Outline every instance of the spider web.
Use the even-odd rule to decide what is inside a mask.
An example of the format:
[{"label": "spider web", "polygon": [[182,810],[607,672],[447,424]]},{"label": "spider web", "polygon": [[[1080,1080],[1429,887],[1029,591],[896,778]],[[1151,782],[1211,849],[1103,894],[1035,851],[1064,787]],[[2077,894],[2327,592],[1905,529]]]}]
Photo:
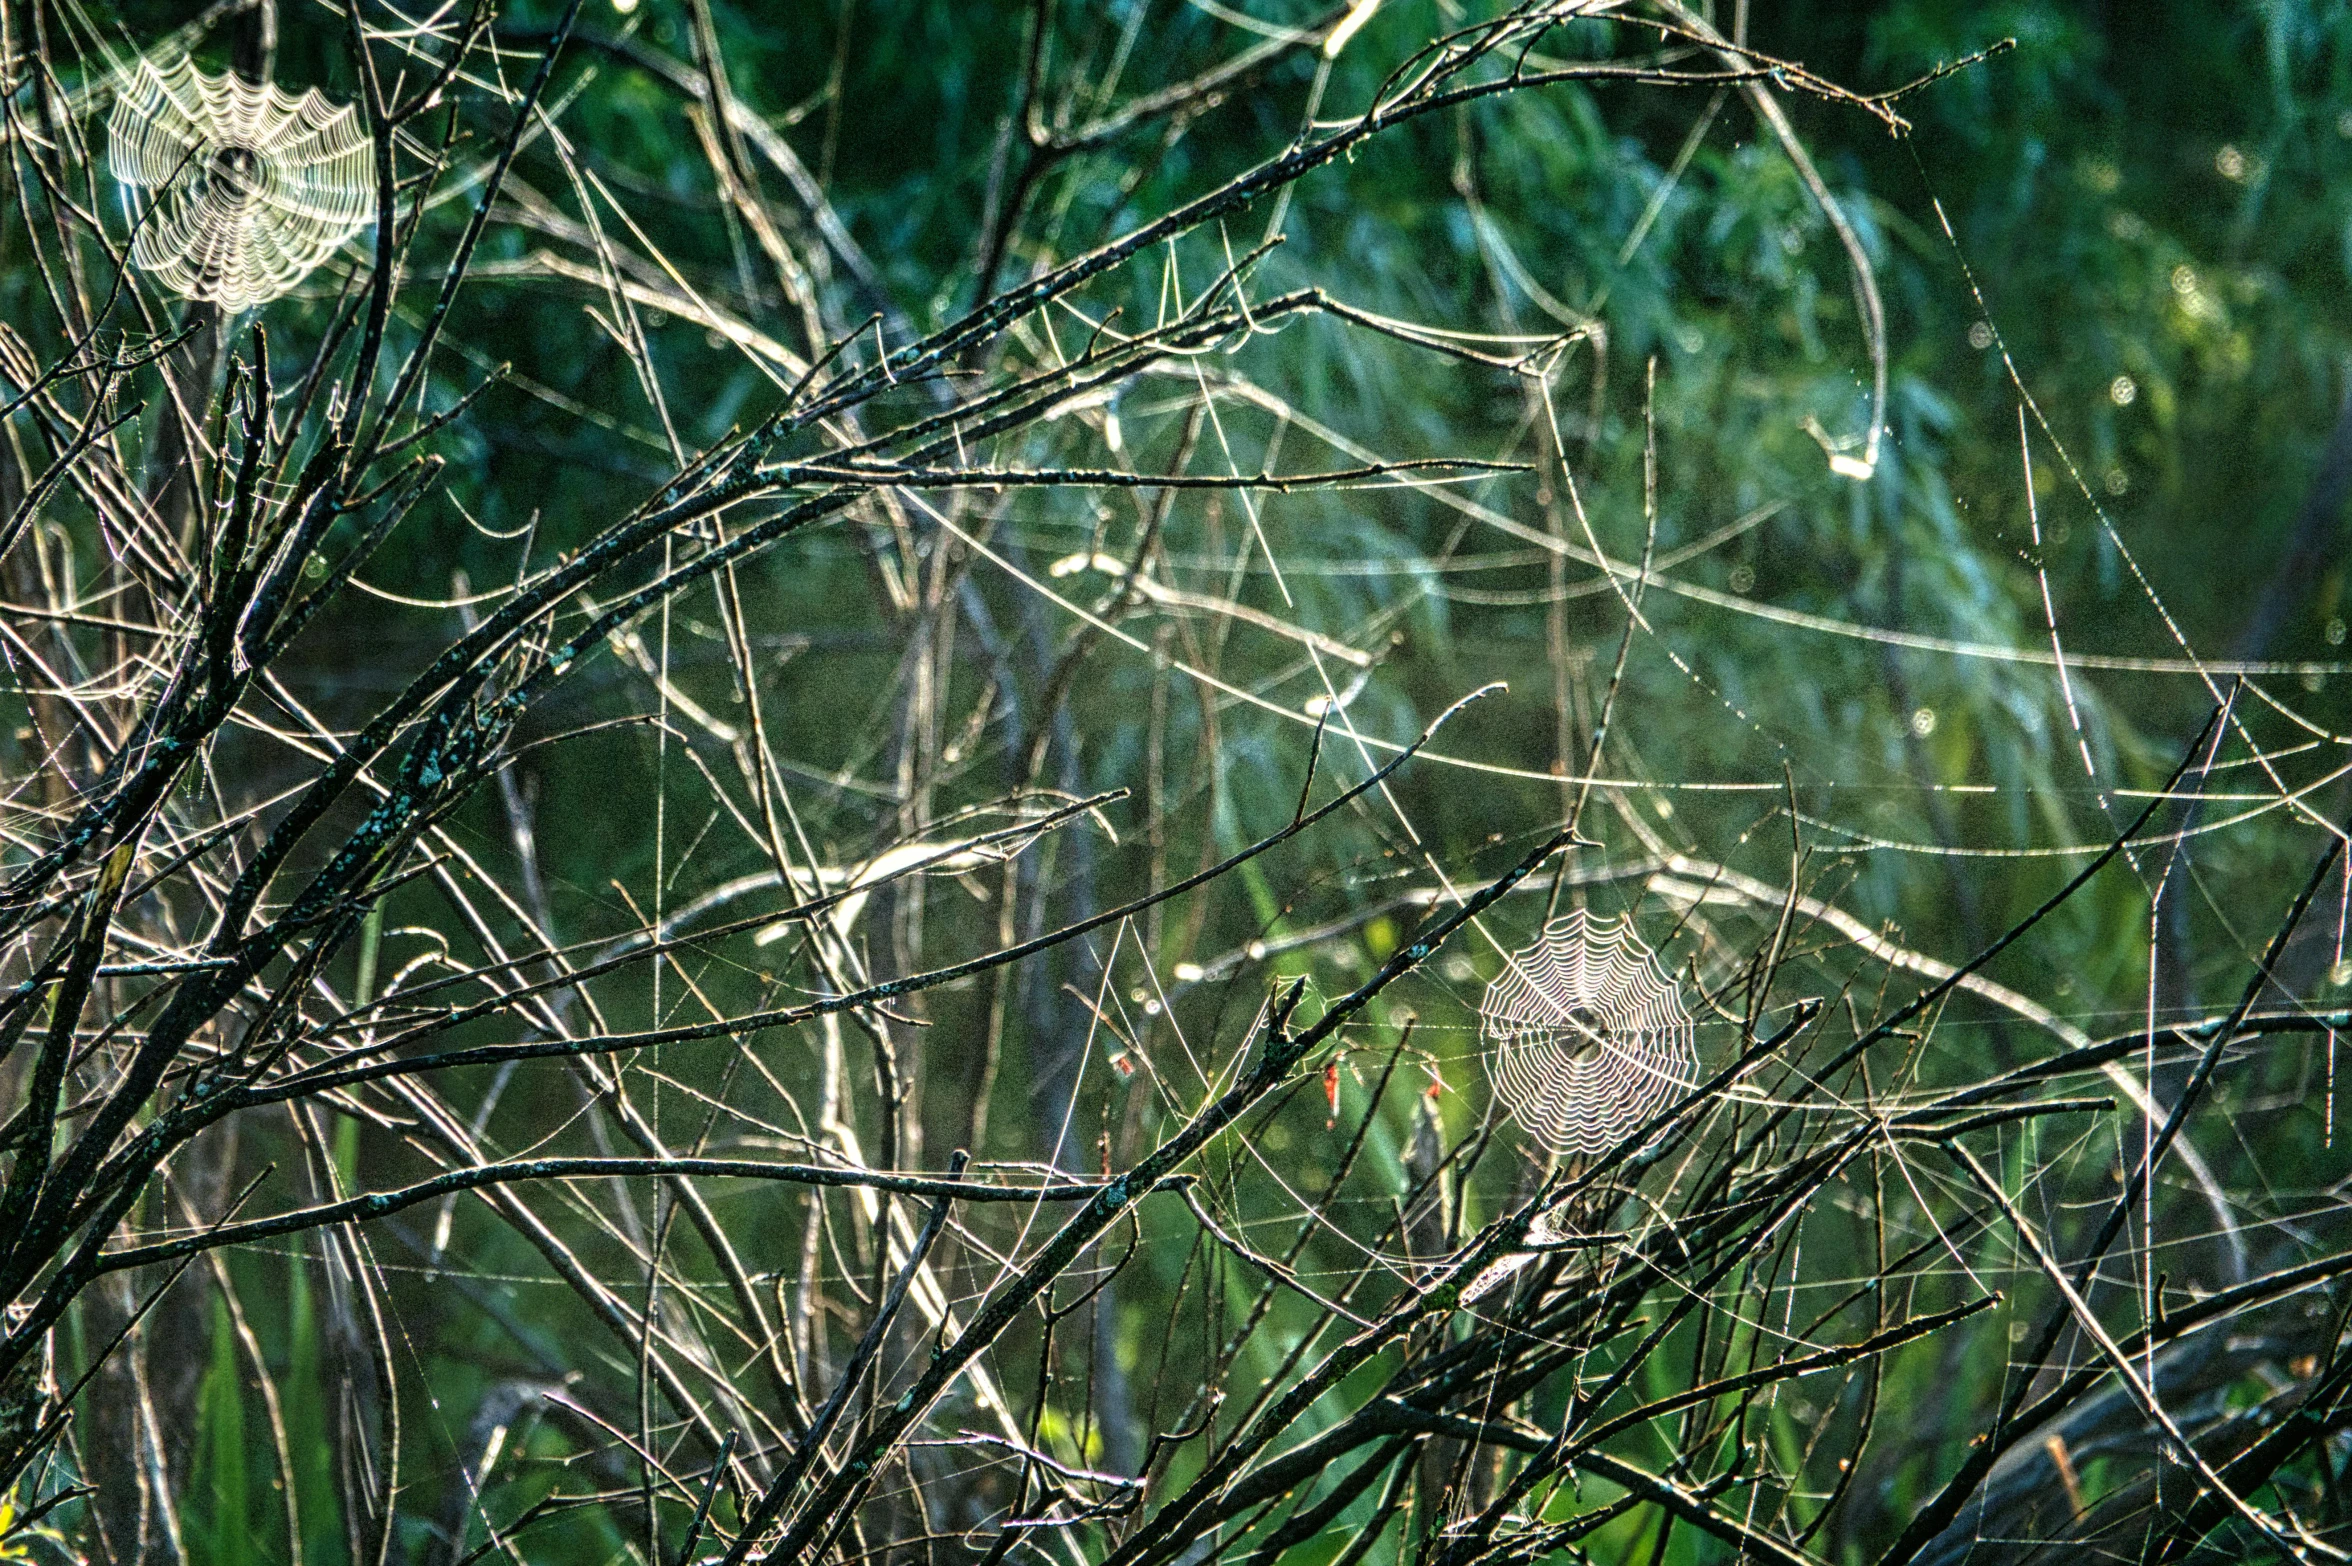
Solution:
[{"label": "spider web", "polygon": [[1606,1150],[1632,1132],[1695,1078],[1694,1024],[1674,984],[1635,931],[1630,917],[1608,918],[1579,909],[1545,927],[1532,944],[1515,954],[1488,987],[1480,1008],[1483,1035],[1493,1049],[1487,1063],[1496,1090],[1521,1128],[1553,1152],[1586,1156]]},{"label": "spider web", "polygon": [[108,127],[109,163],[135,227],[132,262],[183,296],[241,312],[285,295],[372,219],[377,201],[372,144],[351,105],[333,105],[313,89],[293,98],[275,86],[202,71],[183,55],[162,63],[142,58],[122,82]]}]

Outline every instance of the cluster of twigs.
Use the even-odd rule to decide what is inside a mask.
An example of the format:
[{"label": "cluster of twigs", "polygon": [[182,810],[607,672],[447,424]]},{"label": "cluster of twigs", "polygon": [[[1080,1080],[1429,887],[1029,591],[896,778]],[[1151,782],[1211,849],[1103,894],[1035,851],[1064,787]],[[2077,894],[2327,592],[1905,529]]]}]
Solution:
[{"label": "cluster of twigs", "polygon": [[[9,318],[0,328],[0,575],[14,745],[0,810],[0,1146],[0,1461],[19,1535],[105,1561],[198,1556],[195,1411],[255,1398],[273,1559],[554,1559],[565,1538],[644,1561],[910,1559],[1508,1561],[1607,1547],[1622,1558],[1977,1560],[2072,1536],[2178,1559],[2207,1539],[2338,1559],[2334,1444],[2352,1416],[2336,1283],[2352,1256],[2309,1239],[2190,1298],[2154,1276],[2212,1193],[2169,1188],[2223,1067],[2343,1021],[2281,1004],[2265,977],[2333,861],[2323,858],[2227,1014],[2039,1053],[1960,1081],[1922,1070],[1927,1040],[1963,1008],[2031,1031],[2034,1009],[1984,973],[2042,914],[1961,967],[1931,964],[1805,891],[1675,855],[1616,791],[1560,786],[1554,818],[1456,885],[1395,801],[1429,765],[1431,739],[1356,730],[1341,686],[1378,660],[1350,637],[1175,583],[1170,518],[1275,492],[1508,483],[1571,454],[1239,463],[1218,411],[1263,395],[1230,364],[1246,344],[1315,319],[1520,388],[1536,409],[1580,337],[1474,341],[1254,278],[1271,243],[1234,248],[1223,228],[1380,137],[1504,95],[1600,81],[1748,93],[1842,235],[1883,400],[1882,322],[1867,260],[1778,108],[1792,91],[1900,122],[1664,0],[1597,59],[1578,3],[1513,5],[1407,52],[1361,104],[1324,104],[1334,59],[1372,7],[1339,7],[1123,98],[1058,84],[1055,5],[1039,3],[962,304],[921,329],[767,112],[740,96],[708,4],[687,4],[686,51],[476,4],[419,28],[389,10],[214,7],[234,70],[266,80],[280,29],[332,29],[376,150],[374,228],[287,304],[231,320],[132,271],[92,112],[138,42],[41,0],[1,8]],[[1706,1079],[1602,1157],[1544,1165],[1408,1015],[1485,962],[1488,922],[1610,885],[1673,927],[1710,1014]],[[478,289],[585,290],[630,372],[578,418],[634,397],[662,438],[658,475],[594,514],[530,514],[506,582],[404,614],[367,577],[474,489],[454,455],[505,390],[452,381],[463,302]],[[1142,167],[1187,126],[1305,61],[1315,87],[1293,141],[1067,255],[1049,235],[1056,176],[1088,159]],[[566,114],[594,72],[647,82],[693,127],[729,251],[679,260],[621,214]],[[826,538],[850,551],[883,641],[880,738],[812,769],[779,736],[812,731],[775,574]],[[1318,940],[1401,922],[1342,987],[1268,978],[1293,941],[1211,952],[1246,881],[1310,902],[1308,846],[1367,821],[1428,876],[1406,895],[1344,911]],[[1205,770],[1233,713],[1271,713],[1289,736],[1287,822],[1228,842],[1197,821],[1219,786],[1169,787],[1170,706],[1197,699]],[[1079,699],[1113,654],[1159,671],[1133,793],[1080,767]],[[747,426],[698,444],[652,313],[704,331],[760,376]],[[2009,1154],[2093,1146],[2076,1124],[2132,1126],[2116,1183],[2082,1212],[2029,1211]],[[1229,633],[1307,660],[1313,703],[1216,670]],[[1065,571],[1030,559],[1008,522],[1058,505],[1092,536]],[[1887,1407],[1889,1367],[1942,1355],[1944,1410]],[[2155,803],[2044,908],[2141,862]],[[564,899],[617,832],[653,872]],[[1608,752],[1612,679],[1561,770],[1588,778]],[[2120,1105],[2105,1085],[2126,1060],[2169,1095]],[[1112,307],[1164,262],[1157,320]],[[1219,256],[1202,287],[1175,284],[1178,250]],[[676,656],[689,617],[716,657]]]}]

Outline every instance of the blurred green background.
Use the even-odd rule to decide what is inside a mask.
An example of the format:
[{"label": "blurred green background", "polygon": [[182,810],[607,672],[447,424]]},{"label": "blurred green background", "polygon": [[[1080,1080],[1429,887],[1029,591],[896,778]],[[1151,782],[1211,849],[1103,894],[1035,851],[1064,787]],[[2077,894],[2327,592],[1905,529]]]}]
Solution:
[{"label": "blurred green background", "polygon": [[[1167,579],[1375,654],[1347,716],[1361,732],[1399,741],[1476,685],[1510,682],[1448,730],[1441,749],[1489,770],[1415,766],[1386,810],[1356,815],[1219,898],[1151,925],[1153,961],[1253,980],[1176,1003],[1204,1056],[1231,1052],[1268,971],[1345,985],[1399,939],[1394,894],[1506,865],[1568,811],[1628,611],[1597,572],[1549,563],[1540,535],[1642,556],[1646,408],[1654,408],[1654,551],[1683,592],[1649,589],[1600,767],[1628,811],[1588,807],[1594,906],[1642,910],[1636,866],[1658,848],[1786,881],[1793,798],[1812,891],[1953,961],[2034,907],[2141,808],[2230,680],[2187,659],[2288,663],[2245,695],[2181,882],[2158,987],[2166,1010],[2226,1004],[2317,837],[2276,795],[2341,820],[2350,690],[2343,518],[2311,502],[2352,377],[2352,13],[2332,4],[1742,4],[1751,42],[1860,93],[1884,92],[2009,38],[2016,46],[1899,99],[1905,136],[1856,109],[1790,94],[1790,114],[1867,246],[1886,305],[1890,395],[1882,461],[1865,483],[1832,473],[1824,449],[1866,421],[1869,363],[1842,254],[1789,163],[1736,93],[1599,82],[1517,93],[1416,122],[1299,185],[1253,290],[1318,286],[1363,312],[1474,334],[1582,331],[1551,384],[1583,521],[1547,458],[1546,410],[1518,381],[1329,320],[1299,320],[1058,421],[1021,460],[1167,465],[1201,384],[1231,385],[1193,471],[1473,454],[1546,468],[1449,488],[1182,499],[1166,522]],[[1021,79],[1028,6],[723,0],[714,7],[733,88],[799,151],[875,270],[871,288],[837,264],[819,281],[834,316],[927,331],[970,306],[981,218],[1006,191],[1003,123]],[[457,505],[426,507],[367,573],[380,588],[428,600],[514,575],[514,532],[536,521],[540,561],[663,480],[671,440],[624,351],[587,316],[603,291],[550,273],[540,257],[582,258],[574,179],[543,140],[525,151],[455,316],[446,362],[516,369],[444,438]],[[1056,840],[1036,873],[1057,921],[1280,826],[1296,803],[1305,731],[1247,706],[1211,703],[1147,654],[1106,643],[1071,690],[1043,781],[1074,793],[1128,786],[1119,842]],[[769,719],[822,852],[851,860],[899,823],[908,629],[877,570],[892,525],[870,518],[771,551],[744,578]],[[590,0],[555,90],[578,168],[695,289],[759,331],[801,346],[773,285],[748,274],[680,97],[627,52],[690,53],[682,8]],[[673,908],[763,861],[707,822],[692,770],[640,727],[574,740],[522,768],[561,938],[626,934],[655,887]],[[617,1347],[542,1280],[522,1243],[464,1208],[455,1225],[462,1289],[387,1239],[403,1287],[401,1351],[436,1410],[408,1427],[418,1472],[446,1477],[489,1388],[516,1378],[627,1378]],[[1297,130],[1318,62],[1295,53],[1202,110],[1065,161],[1032,189],[1002,275],[1077,252],[1279,150]],[[1039,674],[1074,622],[994,564],[974,568],[934,743],[933,817],[1014,787]],[[1075,125],[1225,57],[1307,5],[1056,0],[1045,113]],[[201,1562],[281,1559],[283,1532],[234,1323],[217,1309],[205,1344],[187,1547]],[[2107,879],[1993,971],[2095,1035],[2131,1025],[2148,985],[2147,872]],[[1088,960],[1070,953],[1027,977],[980,1155],[1035,1160],[1056,1150],[1056,1084],[1086,1040]],[[298,652],[300,685],[331,715],[396,686],[451,634],[451,614],[354,598]],[[691,451],[771,407],[773,380],[702,324],[644,315],[674,437]],[[1297,641],[1244,622],[1168,614],[1128,622],[1138,639],[1293,709],[1323,689]],[[1127,498],[1039,493],[962,514],[1027,573],[1134,537]],[[257,1342],[281,1375],[298,1452],[316,1448],[316,1352],[303,1264],[239,1255]],[[1266,235],[1267,203],[1096,284],[1087,303],[1147,321]],[[1410,986],[1452,1130],[1474,1121],[1485,1092],[1462,1026],[1493,954],[1469,953]],[[907,1163],[938,1163],[965,1134],[979,996],[941,995]],[[2333,1102],[2288,1072],[2232,1185],[2321,1186]],[[1404,52],[1467,14],[1456,0],[1390,0],[1335,64],[1323,114],[1358,108]],[[646,706],[642,674],[607,656],[532,717],[529,740]],[[739,705],[715,626],[689,603],[669,628],[675,687],[723,719]],[[349,94],[340,23],[323,6],[287,5],[277,77]],[[500,1510],[590,1473],[577,1432],[540,1422]],[[1950,1459],[1923,1424],[1916,1459],[1830,1547],[1857,1551]],[[1132,1151],[1152,1114],[1091,1096],[1065,1157]],[[1631,18],[1560,28],[1558,56],[1643,55],[1658,40]],[[593,1505],[528,1557],[598,1562],[629,1546]],[[302,1483],[308,1560],[343,1558],[332,1484],[322,1470]],[[1704,976],[1743,941],[1659,917],[1652,934]],[[1130,1291],[1118,1360],[1147,1380],[1167,1329]],[[2005,1035],[1957,1021],[1937,1041],[1955,1075],[1999,1064]],[[2349,994],[2337,952],[2314,940],[2286,980],[2296,994]],[[509,854],[506,816],[488,793],[463,826],[493,866]],[[775,992],[749,960],[699,975],[726,1005]],[[552,17],[543,2],[500,12],[499,41],[525,51]],[[513,1143],[572,1104],[522,1092],[506,1108]],[[289,363],[324,312],[295,301],[271,316]],[[2051,618],[2067,651],[2164,667],[2051,669]],[[995,927],[977,904],[935,912],[933,936]],[[180,20],[177,6],[125,4],[133,40]],[[1417,1111],[1401,1105],[1380,1134],[1401,1164]],[[1321,1097],[1268,1136],[1321,1134]],[[1011,671],[1011,702],[974,712],[993,671]],[[409,1558],[450,1559],[419,1517]],[[664,846],[645,828],[660,790],[672,801]],[[477,148],[503,117],[465,104]],[[1089,602],[1103,576],[1049,578]],[[942,536],[910,512],[916,559]],[[390,1139],[346,1151],[392,1168]],[[1325,764],[1361,773],[1335,735]]]}]

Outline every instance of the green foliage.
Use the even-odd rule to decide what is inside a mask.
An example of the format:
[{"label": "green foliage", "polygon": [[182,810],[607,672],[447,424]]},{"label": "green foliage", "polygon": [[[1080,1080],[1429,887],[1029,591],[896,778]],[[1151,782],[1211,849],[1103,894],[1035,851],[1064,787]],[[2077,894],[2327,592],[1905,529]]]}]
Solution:
[{"label": "green foliage", "polygon": [[268,1482],[266,1466],[253,1463],[266,1448],[255,1446],[248,1434],[243,1377],[235,1331],[226,1303],[216,1297],[211,1304],[211,1350],[195,1403],[197,1465],[188,1496],[185,1539],[193,1561],[223,1565],[259,1559],[255,1522],[256,1504]]},{"label": "green foliage", "polygon": [[[2347,596],[2340,524],[2289,570],[2352,355],[2352,18],[2321,6],[1788,1],[1739,13],[1763,53],[1870,94],[1985,56],[1896,99],[1900,136],[1850,101],[1780,94],[1850,221],[1887,309],[1888,398],[1878,466],[1837,472],[1871,419],[1869,336],[1836,229],[1735,82],[1594,79],[1495,94],[1399,126],[762,454],[809,462],[1197,304],[1262,239],[1246,307],[1315,287],[1352,312],[1260,321],[925,461],[1236,475],[1472,453],[1525,468],[1286,492],[961,484],[882,491],[599,635],[544,687],[470,792],[435,802],[431,833],[270,958],[218,1048],[296,1018],[312,1063],[408,1048],[497,1048],[797,1005],[1066,925],[1279,832],[1459,697],[1508,685],[1456,720],[1427,759],[1195,900],[839,1020],[614,1052],[609,1080],[543,1061],[462,1064],[420,1103],[404,1087],[338,1099],[292,1129],[260,1113],[215,1173],[275,1213],[497,1157],[673,1150],[936,1170],[966,1138],[986,1177],[1135,1164],[1261,1058],[1270,988],[1305,979],[1304,1026],[1576,811],[1576,877],[1506,903],[1339,1033],[1192,1169],[1203,1199],[1318,1286],[1414,1287],[1546,1172],[1496,1138],[1475,1027],[1481,985],[1555,900],[1639,913],[1710,1012],[1711,1068],[1752,1033],[1748,957],[1777,941],[1778,900],[1708,898],[1715,871],[1802,893],[1956,962],[2031,913],[2131,820],[2220,695],[2237,692],[2203,816],[2168,810],[2157,831],[2198,829],[2176,879],[2161,840],[2101,878],[1987,971],[2044,1017],[1966,995],[1836,1089],[1937,1093],[2106,1036],[2225,1006],[2309,869],[2316,817],[2342,820]],[[792,391],[790,368],[844,342],[843,379],[1009,288],[1331,129],[1433,35],[1500,12],[1390,0],[1337,58],[1273,51],[1232,87],[1023,171],[1030,150],[1327,8],[1047,1],[1033,130],[1019,123],[1029,13],[885,0],[713,8],[731,89],[822,186],[876,281],[865,283],[774,164],[745,157],[807,270],[806,311],[722,187],[689,9],[589,0],[411,407],[447,468],[173,796],[232,880],[321,759],[438,653],[619,519],[664,503],[679,459],[734,439]],[[712,1185],[730,1259],[656,1180],[552,1182],[518,1209],[478,1193],[421,1204],[371,1228],[365,1262],[320,1238],[228,1270],[273,1369],[309,1566],[348,1560],[376,1516],[351,1477],[361,1456],[413,1485],[390,1558],[442,1562],[528,1519],[525,1559],[585,1566],[680,1543],[722,1427],[743,1438],[716,1524],[729,1531],[789,1447],[769,1347],[821,1402],[906,1248],[860,1197]],[[1155,1196],[1108,1239],[1099,1317],[1025,1313],[987,1360],[1053,1463],[1100,1469],[1195,1416],[1153,1496],[1180,1491],[1280,1386],[1332,1350],[1314,1299],[1213,1244]],[[1965,1461],[2039,1312],[2009,1307],[1873,1359],[1873,1378],[1776,1389],[1759,1410],[1725,1395],[1626,1447],[1778,1475],[1774,1520],[1828,1559],[1872,1560]],[[1823,1332],[1858,1336],[1988,1280],[2040,1300],[2043,1282],[1948,1164],[1851,1166],[1632,1384],[1669,1400],[1698,1373],[1778,1354],[1825,1280],[1870,1275],[1926,1233],[1947,1241]],[[10,795],[12,874],[101,767],[48,738],[50,686],[143,667],[94,616],[152,606],[109,573],[128,527],[66,490],[7,593],[65,676],[23,674],[4,701],[23,777],[55,776],[55,796]],[[2195,1138],[2266,1245],[2334,1248],[2333,1037],[2307,1029],[2221,1079]],[[228,1308],[207,1282],[170,1297],[204,1347],[172,1456],[185,1458],[184,1539],[194,1562],[284,1553],[275,1458]],[[497,7],[502,54],[449,92],[459,133],[420,218],[377,380],[417,341],[556,5]],[[778,862],[831,867],[823,889],[910,836],[945,840],[1012,821],[1016,806],[1133,790],[1008,866],[959,862],[767,935]],[[2109,1201],[2142,1131],[2127,1107],[2092,1131],[1987,1131],[1988,1165],[2071,1245]],[[680,529],[546,611],[488,698],[539,679],[528,658],[814,486]],[[1847,1038],[1916,992],[1918,969],[1879,964],[1809,914],[1771,1002],[1856,1008]],[[1279,1558],[1335,1566],[1356,1528],[1406,1541],[1474,1509],[1416,1449],[1411,1523],[1373,1485]],[[883,1537],[988,1538],[1042,1471],[1009,1459],[958,1471],[940,1516],[882,1501]],[[1599,58],[1709,68],[1648,10],[1564,22],[1529,45],[1532,65]],[[342,275],[323,274],[267,317],[279,415],[330,332]],[[1041,1217],[943,1241],[959,1310],[969,1318],[1054,1225]],[[1309,1403],[1286,1442],[1341,1428],[1410,1367],[1478,1328],[1382,1350]],[[348,100],[359,91],[340,21],[284,7],[276,72]],[[1720,1540],[1633,1506],[1577,1543],[1595,1559],[1724,1559]],[[337,803],[259,915],[325,882],[389,787]],[[1550,1430],[1650,1318],[1506,1400],[1527,1429]],[[2148,1255],[2220,1287],[2198,1192],[2170,1187]],[[23,219],[0,223],[0,320],[47,321]],[[954,1336],[943,1320],[901,1326],[847,1430]],[[2311,941],[2264,1004],[2342,1005],[2352,990]],[[1592,1475],[1540,1492],[1522,1516],[1565,1526],[1627,1494]],[[971,1382],[940,1405],[920,1465],[980,1426],[1002,1436]],[[154,921],[136,956],[206,939],[202,898],[133,909]],[[173,420],[151,371],[123,440],[146,478]],[[1540,375],[1431,349],[1514,353],[1559,333]],[[124,36],[159,37],[181,14],[147,0],[120,8]],[[362,502],[315,542],[318,573],[356,545]],[[1290,1513],[1229,1520],[1232,1551],[1265,1548]],[[647,931],[747,925],[648,960]],[[727,1386],[692,1409],[655,1373],[675,1367]],[[104,1334],[95,1303],[58,1337],[85,1364]],[[30,475],[57,420],[8,425]],[[1092,1516],[1065,1531],[1098,1559],[1123,1525]],[[1753,1132],[1754,1100],[1725,1109],[1713,1152]],[[1293,1511],[1335,1491],[1338,1464],[1292,1487]]]},{"label": "green foliage", "polygon": [[303,1256],[289,1258],[285,1296],[286,1348],[285,1370],[280,1385],[289,1448],[295,1464],[295,1492],[304,1562],[333,1563],[344,1557],[345,1541],[341,1521],[341,1499],[335,1484],[326,1387],[322,1373],[319,1310],[312,1292],[312,1271]]}]

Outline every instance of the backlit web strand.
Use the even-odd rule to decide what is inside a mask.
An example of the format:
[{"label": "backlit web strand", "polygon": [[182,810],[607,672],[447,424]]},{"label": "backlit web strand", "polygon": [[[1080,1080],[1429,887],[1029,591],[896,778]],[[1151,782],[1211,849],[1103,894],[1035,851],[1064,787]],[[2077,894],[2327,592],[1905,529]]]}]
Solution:
[{"label": "backlit web strand", "polygon": [[183,56],[163,63],[143,59],[125,75],[109,125],[109,162],[137,231],[131,248],[134,264],[180,294],[237,312],[280,297],[373,219],[377,195],[373,146],[351,105],[333,106],[314,90],[292,98],[274,86],[203,72]]},{"label": "backlit web strand", "polygon": [[1613,1146],[1696,1080],[1695,1029],[1678,990],[1626,919],[1596,917],[1580,909],[1546,926],[1529,946],[1514,954],[1487,990],[1480,1007],[1490,1078],[1513,1117],[1526,1132],[1556,1153],[1592,1155]]}]

